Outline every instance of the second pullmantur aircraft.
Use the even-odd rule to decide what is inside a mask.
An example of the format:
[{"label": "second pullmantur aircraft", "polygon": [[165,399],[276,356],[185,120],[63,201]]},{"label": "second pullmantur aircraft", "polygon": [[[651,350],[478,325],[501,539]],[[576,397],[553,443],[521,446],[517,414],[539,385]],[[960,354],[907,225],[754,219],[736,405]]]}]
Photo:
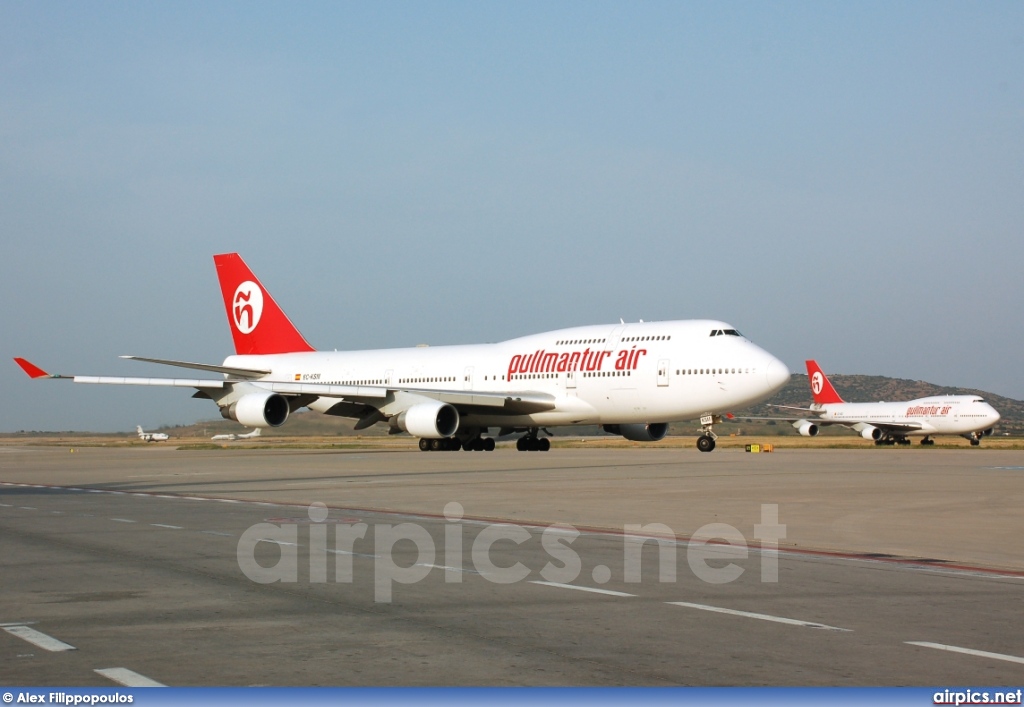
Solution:
[{"label": "second pullmantur aircraft", "polygon": [[909,444],[909,436],[920,436],[922,445],[933,445],[932,435],[957,435],[967,438],[973,446],[978,446],[982,437],[991,434],[1000,414],[978,395],[941,395],[900,402],[849,403],[842,399],[816,361],[808,360],[806,364],[812,394],[814,401],[810,408],[778,407],[803,411],[811,414],[801,418],[785,418],[804,436],[816,436],[820,426],[839,425],[849,428],[878,445]]},{"label": "second pullmantur aircraft", "polygon": [[300,407],[357,420],[355,430],[381,422],[419,438],[420,450],[493,450],[494,437],[484,437],[495,427],[501,435],[522,433],[516,444],[519,451],[546,451],[551,443],[539,435],[541,428],[568,425],[602,425],[605,430],[638,441],[658,441],[666,435],[669,423],[699,418],[701,427],[696,446],[705,453],[715,449],[714,426],[721,414],[765,400],[788,383],[790,372],[782,362],[745,338],[730,324],[709,320],[625,323],[563,329],[490,344],[338,352],[315,350],[303,337],[237,253],[213,256],[236,351],[219,365],[130,356],[126,358],[221,374],[219,379],[144,378],[52,375],[22,358],[14,359],[30,377],[70,379],[77,383],[197,388],[195,397],[213,399],[224,417],[254,428],[279,427]]}]

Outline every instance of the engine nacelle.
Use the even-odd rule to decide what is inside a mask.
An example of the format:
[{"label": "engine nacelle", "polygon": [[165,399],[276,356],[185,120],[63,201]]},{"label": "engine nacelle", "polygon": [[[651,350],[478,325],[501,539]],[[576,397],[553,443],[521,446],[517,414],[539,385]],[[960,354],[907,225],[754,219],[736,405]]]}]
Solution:
[{"label": "engine nacelle", "polygon": [[859,430],[860,436],[865,439],[878,441],[883,435],[882,430],[870,425],[866,425]]},{"label": "engine nacelle", "polygon": [[290,412],[289,402],[282,396],[276,393],[250,393],[243,396],[234,403],[221,408],[221,413],[224,418],[234,420],[248,427],[260,428],[269,427],[278,427],[286,421]]},{"label": "engine nacelle", "polygon": [[818,425],[806,420],[799,420],[792,423],[794,428],[796,428],[799,434],[806,437],[813,437],[817,435],[819,430]]},{"label": "engine nacelle", "polygon": [[458,430],[460,419],[458,412],[452,405],[438,401],[417,403],[401,413],[394,419],[393,426],[418,438],[436,439],[451,437]]},{"label": "engine nacelle", "polygon": [[650,442],[662,440],[666,436],[668,429],[668,423],[647,423],[645,424],[622,424],[602,425],[604,431],[614,434],[618,434],[631,441]]},{"label": "engine nacelle", "polygon": [[994,428],[989,428],[984,430],[981,434],[985,436],[990,436],[994,433]]}]

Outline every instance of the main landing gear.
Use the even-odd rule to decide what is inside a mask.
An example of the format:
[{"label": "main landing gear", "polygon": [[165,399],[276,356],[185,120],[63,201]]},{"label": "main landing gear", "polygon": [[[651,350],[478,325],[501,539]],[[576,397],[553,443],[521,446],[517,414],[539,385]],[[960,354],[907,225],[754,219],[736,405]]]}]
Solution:
[{"label": "main landing gear", "polygon": [[970,442],[972,447],[976,447],[981,444],[981,438],[987,434],[991,434],[992,430],[990,428],[980,432],[972,432],[962,435],[964,439]]},{"label": "main landing gear", "polygon": [[477,436],[463,441],[455,437],[432,439],[421,438],[418,443],[420,451],[493,451],[495,448],[495,440],[492,438],[485,438]]},{"label": "main landing gear", "polygon": [[920,440],[920,444],[926,446],[933,446],[936,442],[928,436],[926,436]]},{"label": "main landing gear", "polygon": [[[911,441],[904,435],[899,435],[885,434],[875,441],[876,446],[910,445]],[[926,443],[923,440],[922,444]]]},{"label": "main landing gear", "polygon": [[516,447],[518,451],[540,451],[545,452],[550,450],[550,439],[538,437],[538,428],[531,428],[527,434],[517,440]]}]

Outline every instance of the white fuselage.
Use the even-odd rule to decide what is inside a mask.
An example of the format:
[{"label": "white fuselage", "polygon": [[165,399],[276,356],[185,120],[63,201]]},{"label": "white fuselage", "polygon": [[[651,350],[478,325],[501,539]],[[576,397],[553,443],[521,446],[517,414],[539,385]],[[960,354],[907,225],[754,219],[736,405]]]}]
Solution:
[{"label": "white fuselage", "polygon": [[947,395],[927,397],[904,402],[836,403],[812,405],[812,409],[820,410],[818,420],[854,427],[857,423],[871,425],[897,425],[920,426],[916,429],[908,429],[900,434],[918,436],[951,434],[962,435],[989,429],[999,421],[1001,415],[977,395]]},{"label": "white fuselage", "polygon": [[[302,382],[375,387],[415,391],[477,391],[495,393],[546,393],[555,398],[554,409],[529,414],[465,416],[466,423],[509,426],[523,425],[616,424],[681,421],[709,414],[738,410],[766,399],[786,384],[790,372],[781,361],[737,333],[730,325],[709,319],[579,327],[543,333],[491,344],[338,352],[319,352],[229,357],[224,366],[270,370],[271,374],[253,382]],[[327,413],[338,400],[322,397],[308,405],[311,409]]]}]

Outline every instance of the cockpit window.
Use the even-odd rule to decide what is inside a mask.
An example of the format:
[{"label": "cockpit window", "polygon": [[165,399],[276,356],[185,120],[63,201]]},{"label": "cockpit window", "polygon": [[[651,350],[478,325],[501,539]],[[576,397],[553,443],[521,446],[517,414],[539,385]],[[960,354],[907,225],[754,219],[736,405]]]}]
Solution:
[{"label": "cockpit window", "polygon": [[733,329],[728,329],[723,331],[725,335],[738,336],[742,336],[737,330]]}]

